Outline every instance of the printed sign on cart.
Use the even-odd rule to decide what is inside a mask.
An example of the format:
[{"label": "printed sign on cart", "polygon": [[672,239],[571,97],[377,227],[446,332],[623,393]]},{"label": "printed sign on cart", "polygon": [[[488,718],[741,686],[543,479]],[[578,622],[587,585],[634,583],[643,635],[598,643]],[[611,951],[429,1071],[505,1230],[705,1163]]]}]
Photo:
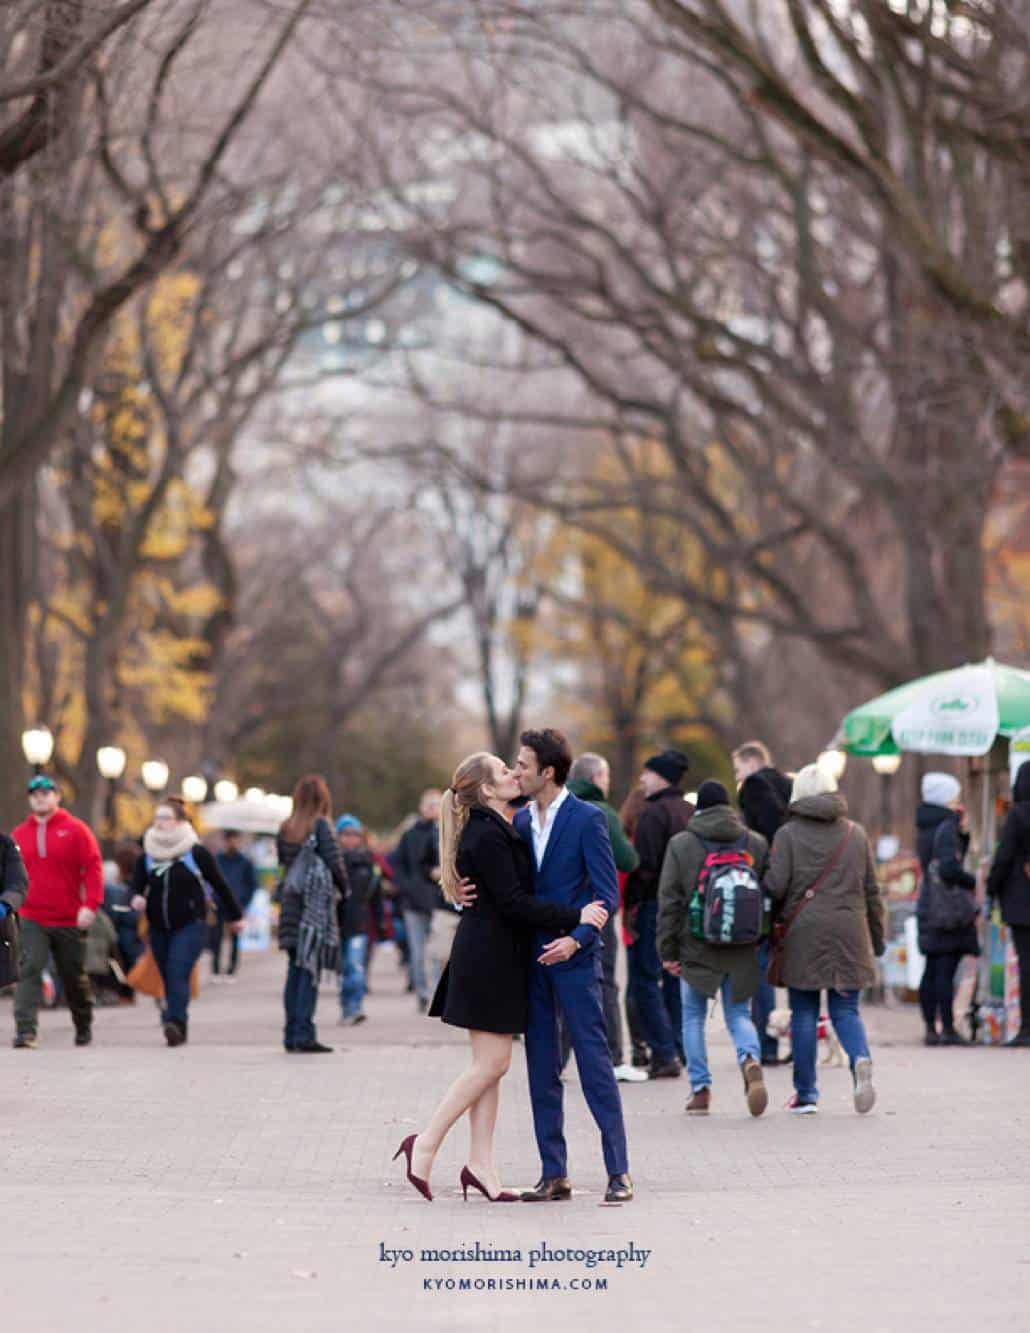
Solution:
[{"label": "printed sign on cart", "polygon": [[992,747],[999,728],[999,714],[993,670],[982,667],[973,667],[949,674],[946,684],[928,683],[915,702],[898,714],[892,725],[893,739],[900,749],[918,753],[942,755],[975,756],[986,754]]}]

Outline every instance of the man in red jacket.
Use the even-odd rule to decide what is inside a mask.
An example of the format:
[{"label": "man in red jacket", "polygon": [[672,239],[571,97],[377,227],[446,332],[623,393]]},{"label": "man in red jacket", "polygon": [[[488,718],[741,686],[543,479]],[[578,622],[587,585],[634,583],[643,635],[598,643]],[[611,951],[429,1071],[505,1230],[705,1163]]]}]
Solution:
[{"label": "man in red jacket", "polygon": [[16,1048],[34,1048],[37,1044],[37,1019],[42,997],[42,974],[51,952],[62,983],[75,1026],[75,1045],[84,1046],[91,1042],[92,997],[84,966],[84,936],[103,900],[102,858],[95,837],[86,825],[60,808],[60,792],[52,777],[37,775],[28,783],[30,817],[12,832],[29,875],[29,889],[21,911],[21,975],[15,993]]}]

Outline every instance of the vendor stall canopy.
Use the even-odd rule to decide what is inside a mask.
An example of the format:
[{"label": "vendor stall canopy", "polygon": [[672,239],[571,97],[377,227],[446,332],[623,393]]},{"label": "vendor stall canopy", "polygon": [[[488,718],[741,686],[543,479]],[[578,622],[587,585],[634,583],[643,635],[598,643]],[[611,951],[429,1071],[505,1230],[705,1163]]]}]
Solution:
[{"label": "vendor stall canopy", "polygon": [[1030,671],[988,660],[929,675],[898,687],[854,709],[844,718],[838,737],[850,754],[873,756],[905,751],[929,755],[980,756],[989,753],[998,735],[1010,739],[1030,729]]}]

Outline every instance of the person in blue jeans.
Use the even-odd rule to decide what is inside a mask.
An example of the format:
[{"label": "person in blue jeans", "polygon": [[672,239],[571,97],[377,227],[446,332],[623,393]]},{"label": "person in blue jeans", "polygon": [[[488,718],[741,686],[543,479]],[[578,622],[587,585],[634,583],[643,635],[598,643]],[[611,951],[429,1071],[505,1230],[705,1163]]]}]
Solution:
[{"label": "person in blue jeans", "polygon": [[640,864],[627,878],[625,893],[625,911],[628,924],[638,938],[628,954],[629,984],[652,1055],[649,1072],[650,1078],[672,1078],[681,1076],[682,1066],[678,1051],[679,1035],[671,1022],[670,1007],[675,1015],[677,1003],[667,1004],[663,984],[663,974],[657,946],[658,887],[667,848],[672,838],[684,830],[694,809],[684,800],[681,783],[690,766],[686,755],[671,749],[646,759],[639,782],[645,798],[633,837]]},{"label": "person in blue jeans", "polygon": [[350,889],[349,897],[339,905],[339,918],[341,958],[340,985],[341,1023],[357,1024],[364,1022],[363,1002],[365,997],[369,938],[369,903],[379,883],[380,873],[374,857],[367,845],[365,831],[359,819],[352,814],[344,814],[337,820],[336,828]]},{"label": "person in blue jeans", "polygon": [[721,995],[724,1018],[735,1047],[748,1109],[756,1117],[765,1111],[768,1099],[762,1070],[760,1041],[748,1008],[761,979],[755,943],[713,944],[696,934],[690,910],[705,864],[713,857],[740,857],[759,880],[765,870],[768,848],[763,837],[746,829],[730,802],[728,792],[720,782],[708,780],[698,788],[696,810],[685,831],[672,838],[664,860],[658,895],[658,949],[666,974],[679,979],[682,1003],[682,1033],[692,1094],[685,1108],[689,1114],[708,1114],[711,1102],[712,1076],[708,1065],[705,1032],[709,1001]]},{"label": "person in blue jeans", "polygon": [[817,1030],[821,992],[828,991],[829,1016],[851,1063],[854,1107],[861,1114],[872,1109],[876,1096],[872,1081],[872,1062],[859,1008],[859,992],[878,983],[876,959],[885,949],[885,912],[868,838],[863,828],[847,818],[847,805],[833,777],[816,763],[803,768],[794,779],[788,819],[774,837],[764,886],[786,931],[780,962],[780,982],[789,988],[792,1017],[794,1094],[786,1109],[798,1114],[814,1114],[819,1096],[816,1080]]},{"label": "person in blue jeans", "polygon": [[180,797],[165,797],[156,808],[152,825],[143,836],[144,854],[138,859],[133,876],[134,895],[130,905],[134,911],[147,913],[149,944],[163,981],[164,999],[161,1018],[167,1045],[178,1046],[187,1040],[191,974],[207,943],[207,914],[209,898],[216,902],[234,930],[242,927],[242,911],[213,856],[199,841]]},{"label": "person in blue jeans", "polygon": [[[292,813],[277,832],[277,853],[284,875],[278,930],[279,948],[287,954],[288,962],[283,996],[285,1015],[283,1039],[285,1051],[298,1054],[331,1053],[333,1049],[319,1041],[314,1019],[318,995],[318,980],[324,967],[335,971],[340,965],[339,930],[339,902],[347,899],[349,888],[342,852],[333,829],[331,794],[323,776],[309,773],[300,779],[294,788]],[[316,876],[311,884],[290,889],[289,872],[308,840],[330,876],[332,892],[324,892],[324,877]]]},{"label": "person in blue jeans", "polygon": [[[789,990],[796,1103],[788,1109],[797,1111],[803,1106],[815,1106],[819,1097],[816,1074],[819,1023],[822,991],[791,988]],[[866,1034],[859,1010],[860,991],[856,988],[844,991],[829,988],[827,992],[829,1017],[837,1036],[847,1055],[853,1072],[862,1061],[871,1067],[871,1057]],[[856,1106],[858,1110],[871,1109],[872,1101],[867,1106]],[[869,1093],[875,1096],[870,1082]]]}]

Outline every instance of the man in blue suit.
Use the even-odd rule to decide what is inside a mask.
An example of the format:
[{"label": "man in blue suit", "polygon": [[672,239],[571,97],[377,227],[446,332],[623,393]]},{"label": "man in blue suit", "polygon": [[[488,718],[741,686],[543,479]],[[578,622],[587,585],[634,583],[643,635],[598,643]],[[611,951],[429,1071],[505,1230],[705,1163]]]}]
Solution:
[{"label": "man in blue suit", "polygon": [[[601,995],[601,942],[598,930],[582,924],[569,934],[548,942],[546,933],[538,933],[531,968],[526,1053],[535,1131],[542,1162],[542,1177],[535,1188],[522,1194],[523,1201],[551,1201],[571,1198],[563,1124],[563,1094],[558,1013],[563,1016],[574,1050],[584,1095],[601,1134],[608,1179],[606,1202],[624,1202],[633,1198],[621,1101],[610,1058]],[[618,907],[618,887],[608,828],[602,811],[576,797],[564,786],[573,759],[570,745],[562,733],[550,729],[523,733],[515,771],[523,794],[531,802],[515,816],[515,827],[533,851],[536,897],[579,908],[600,900],[612,915]]]}]

